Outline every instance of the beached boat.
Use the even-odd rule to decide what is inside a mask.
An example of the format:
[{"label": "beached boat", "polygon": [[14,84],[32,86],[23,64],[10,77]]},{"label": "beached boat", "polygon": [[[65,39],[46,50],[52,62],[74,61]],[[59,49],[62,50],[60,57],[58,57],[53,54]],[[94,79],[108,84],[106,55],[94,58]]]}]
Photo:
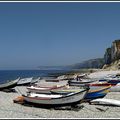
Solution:
[{"label": "beached boat", "polygon": [[55,79],[62,80],[66,80],[67,78],[67,76],[66,75],[63,75],[59,76]]},{"label": "beached boat", "polygon": [[74,79],[79,79],[88,77],[87,76],[87,74],[85,73],[81,74],[78,74],[80,75],[76,74],[74,75]]},{"label": "beached boat", "polygon": [[48,86],[37,86],[31,85],[33,86],[27,87],[27,89],[29,92],[40,93],[44,93],[48,94],[51,93],[51,90],[55,90],[62,89],[69,87],[68,85],[55,85],[47,87]]},{"label": "beached boat", "polygon": [[39,78],[35,78],[31,80],[30,84],[33,84],[38,83],[41,79],[41,77],[37,77]]},{"label": "beached boat", "polygon": [[18,85],[17,84],[17,83],[20,79],[19,77],[18,79],[12,80],[6,83],[4,83],[0,84],[0,90],[8,89],[13,88]]},{"label": "beached boat", "polygon": [[105,81],[109,83],[115,84],[120,83],[120,75],[118,74],[114,75],[109,75],[105,77],[104,78],[99,80],[99,82],[105,82]]},{"label": "beached boat", "polygon": [[72,75],[62,75],[57,77],[56,79],[61,80],[72,80],[77,78],[80,79],[78,78],[83,78],[88,75],[84,73],[83,74],[79,74],[78,76],[78,74]]},{"label": "beached boat", "polygon": [[86,101],[88,101],[99,98],[104,98],[102,97],[106,96],[106,94],[110,91],[111,85],[108,85],[110,86],[99,88],[95,87],[91,88],[90,86],[90,88],[84,99]]},{"label": "beached boat", "polygon": [[59,78],[51,77],[44,77],[40,80],[43,80],[47,82],[59,82],[64,80],[64,79],[57,77]]},{"label": "beached boat", "polygon": [[29,84],[34,82],[32,82],[33,78],[34,77],[29,77],[31,78],[23,78],[18,81],[17,85],[20,86],[25,85],[29,85]]},{"label": "beached boat", "polygon": [[79,86],[84,85],[90,83],[97,81],[95,80],[91,79],[93,80],[89,79],[81,79],[77,80],[75,79],[73,80],[69,80],[68,82],[70,86]]},{"label": "beached boat", "polygon": [[114,84],[106,82],[100,82],[96,83],[91,83],[89,84],[90,88],[93,87],[98,87],[99,88],[109,86],[111,85],[110,92],[120,92],[120,83]]},{"label": "beached boat", "polygon": [[108,78],[104,79],[100,79],[99,82],[108,82],[108,83],[116,85],[116,84],[120,83],[120,79],[114,78]]},{"label": "beached boat", "polygon": [[58,82],[50,81],[46,81],[46,79],[41,79],[40,81],[34,84],[35,86],[44,87],[52,87],[57,85],[61,86],[69,84],[68,83],[68,81],[67,80],[63,80]]},{"label": "beached boat", "polygon": [[49,94],[51,95],[45,94],[41,94],[31,93],[27,95],[21,95],[24,97],[24,101],[28,103],[35,104],[42,106],[43,105],[44,107],[57,106],[61,106],[72,105],[70,106],[80,103],[81,100],[85,98],[84,97],[88,90],[86,89],[80,89],[79,92],[75,92],[74,94],[74,92],[66,94],[67,95],[57,94]]},{"label": "beached boat", "polygon": [[73,88],[75,89],[67,88],[69,89],[64,89],[58,90],[60,89],[52,90],[51,89],[51,93],[54,94],[60,94],[65,95],[71,93],[79,92],[80,90],[80,88]]},{"label": "beached boat", "polygon": [[100,105],[98,104],[102,105],[100,104],[105,105],[109,105],[120,106],[120,101],[119,100],[109,99],[101,98],[103,99],[98,98],[100,99],[96,99],[89,102],[92,104]]}]

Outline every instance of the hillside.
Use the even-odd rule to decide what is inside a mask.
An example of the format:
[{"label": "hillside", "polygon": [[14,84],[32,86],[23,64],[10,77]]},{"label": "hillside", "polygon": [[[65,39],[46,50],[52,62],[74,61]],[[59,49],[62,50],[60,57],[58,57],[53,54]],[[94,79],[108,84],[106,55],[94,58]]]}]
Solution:
[{"label": "hillside", "polygon": [[82,62],[71,65],[65,66],[40,66],[37,68],[42,69],[52,69],[56,70],[59,69],[63,70],[64,69],[84,69],[95,68],[99,68],[111,70],[112,68],[112,70],[116,70],[120,69],[120,40],[114,40],[112,43],[111,47],[107,48],[106,50],[103,58],[99,58],[87,60]]},{"label": "hillside", "polygon": [[115,61],[110,64],[105,64],[103,67],[103,69],[110,70],[120,70],[120,60],[117,60]]},{"label": "hillside", "polygon": [[104,64],[104,59],[102,58],[95,58],[97,59],[92,59],[84,61],[83,62],[72,65],[68,66],[72,69],[78,69],[91,68],[102,68]]}]

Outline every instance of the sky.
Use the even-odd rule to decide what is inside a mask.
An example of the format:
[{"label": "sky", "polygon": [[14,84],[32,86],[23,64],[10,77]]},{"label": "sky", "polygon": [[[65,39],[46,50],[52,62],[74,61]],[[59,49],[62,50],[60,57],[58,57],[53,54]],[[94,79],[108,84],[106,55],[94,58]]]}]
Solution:
[{"label": "sky", "polygon": [[9,3],[0,3],[0,69],[17,69],[36,68],[39,66],[50,66],[65,65],[69,65],[82,62],[82,61],[95,58],[100,58],[104,56],[105,50],[106,48],[111,46],[113,40],[120,39],[120,3],[95,3],[97,2],[91,3],[83,3],[79,2],[75,3],[64,3],[66,2],[58,3],[48,3],[50,2],[42,3],[41,2],[35,3]]}]

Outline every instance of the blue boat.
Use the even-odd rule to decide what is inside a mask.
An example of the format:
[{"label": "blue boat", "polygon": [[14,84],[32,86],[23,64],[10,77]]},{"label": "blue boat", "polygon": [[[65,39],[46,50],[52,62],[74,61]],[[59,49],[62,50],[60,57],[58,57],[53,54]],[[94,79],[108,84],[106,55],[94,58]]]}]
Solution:
[{"label": "blue boat", "polygon": [[107,82],[113,85],[115,85],[119,83],[120,83],[120,75],[119,74],[117,75],[112,75],[99,80],[99,82]]},{"label": "blue boat", "polygon": [[[110,92],[111,85],[106,87],[99,88],[99,87],[95,89],[94,87],[93,90],[91,90],[92,88],[90,88],[90,90],[86,94],[84,98],[85,101],[89,101],[94,99],[101,98],[105,97],[109,91]],[[98,88],[99,88],[99,89]]]},{"label": "blue boat", "polygon": [[113,85],[117,85],[116,84],[120,83],[120,80],[110,80],[107,82]]},{"label": "blue boat", "polygon": [[119,83],[120,83],[120,80],[112,79],[102,79],[98,81],[101,82],[106,82],[112,84],[110,85],[115,85]]}]

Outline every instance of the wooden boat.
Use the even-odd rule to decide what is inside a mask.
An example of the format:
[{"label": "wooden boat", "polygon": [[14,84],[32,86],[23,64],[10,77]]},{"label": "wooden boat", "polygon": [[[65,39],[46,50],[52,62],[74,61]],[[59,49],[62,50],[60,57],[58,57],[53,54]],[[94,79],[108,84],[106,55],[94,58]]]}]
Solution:
[{"label": "wooden boat", "polygon": [[70,86],[79,86],[90,83],[95,82],[95,80],[86,79],[82,79],[78,80],[74,79],[75,80],[69,80],[68,82]]},{"label": "wooden boat", "polygon": [[0,90],[8,89],[13,88],[16,86],[17,86],[17,82],[21,79],[19,77],[18,79],[10,81],[6,83],[0,84]]},{"label": "wooden boat", "polygon": [[93,86],[98,87],[103,87],[113,85],[107,82],[99,82],[97,83],[91,83],[87,84],[91,87]]},{"label": "wooden boat", "polygon": [[99,82],[108,82],[108,83],[116,85],[116,84],[120,83],[120,78],[119,80],[117,79],[101,79],[103,80],[99,80]]},{"label": "wooden boat", "polygon": [[72,75],[62,75],[57,77],[56,79],[61,80],[71,80],[79,78],[83,78],[88,75],[84,73],[83,74],[77,75],[78,74]]},{"label": "wooden boat", "polygon": [[106,82],[99,82],[97,83],[91,83],[89,84],[90,88],[93,87],[100,87],[98,88],[103,87],[110,86],[111,84],[110,92],[120,92],[120,83],[114,84]]},{"label": "wooden boat", "polygon": [[50,82],[47,81],[46,83],[46,79],[42,79],[38,82],[33,84],[36,86],[43,87],[48,87],[59,86],[57,85],[61,86],[69,84],[68,83],[68,81],[66,80],[62,81],[64,80],[58,82],[54,82],[48,81]]},{"label": "wooden boat", "polygon": [[120,101],[119,100],[109,99],[101,98],[103,99],[98,98],[100,99],[96,99],[89,102],[92,104],[96,104],[99,105],[97,104],[109,105],[120,106]]},{"label": "wooden boat", "polygon": [[107,77],[104,78],[99,80],[99,82],[107,82],[113,84],[115,84],[120,83],[120,77],[116,75],[115,76]]},{"label": "wooden boat", "polygon": [[40,93],[44,93],[48,94],[51,93],[51,90],[55,90],[62,89],[69,87],[68,85],[55,85],[50,87],[42,86],[35,86],[31,85],[33,86],[27,87],[27,89],[29,92]]},{"label": "wooden boat", "polygon": [[62,80],[66,80],[67,78],[67,76],[66,75],[63,75],[59,76],[55,79]]},{"label": "wooden boat", "polygon": [[120,79],[118,80],[117,78],[116,80],[114,79],[110,80],[107,80],[108,83],[115,85],[119,83],[120,83]]},{"label": "wooden boat", "polygon": [[58,77],[59,78],[49,77],[48,78],[47,77],[40,79],[43,80],[46,82],[57,82],[64,81],[64,79],[62,79]]},{"label": "wooden boat", "polygon": [[38,78],[34,79],[31,80],[30,84],[34,84],[39,82],[41,79],[39,76]]},{"label": "wooden boat", "polygon": [[110,91],[111,85],[108,85],[110,86],[99,88],[92,88],[94,89],[90,88],[84,99],[86,101],[88,101],[99,98],[104,98],[102,97],[106,96],[106,94]]},{"label": "wooden boat", "polygon": [[17,85],[20,86],[25,85],[29,85],[31,82],[33,78],[34,77],[29,77],[31,78],[23,78],[18,81]]},{"label": "wooden boat", "polygon": [[41,94],[31,93],[27,95],[21,95],[24,97],[24,101],[30,104],[35,104],[45,107],[61,106],[72,105],[70,106],[80,103],[81,100],[85,98],[84,97],[88,90],[86,89],[81,89],[83,90],[79,90],[79,92],[71,93],[65,94],[67,95],[57,94],[50,94],[52,95],[45,94]]},{"label": "wooden boat", "polygon": [[72,89],[68,88],[68,89],[54,90],[51,90],[51,93],[54,94],[60,94],[65,95],[71,93],[79,92],[80,88],[78,89]]}]

